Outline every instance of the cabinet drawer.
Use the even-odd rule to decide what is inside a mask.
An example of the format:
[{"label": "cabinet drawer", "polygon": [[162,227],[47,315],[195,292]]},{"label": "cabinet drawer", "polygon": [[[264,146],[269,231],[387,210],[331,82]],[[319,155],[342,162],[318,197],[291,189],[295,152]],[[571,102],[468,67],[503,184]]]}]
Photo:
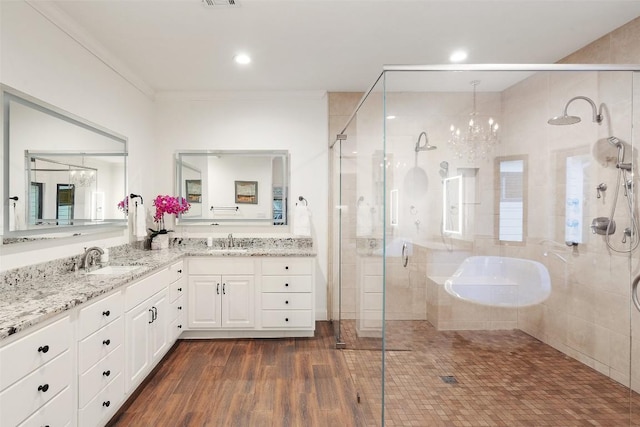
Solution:
[{"label": "cabinet drawer", "polygon": [[313,319],[312,310],[262,310],[262,327],[267,328],[313,328]]},{"label": "cabinet drawer", "polygon": [[293,293],[283,292],[281,293],[262,293],[261,305],[262,309],[269,310],[288,310],[310,310],[313,308],[312,303],[312,293]]},{"label": "cabinet drawer", "polygon": [[206,258],[193,258],[188,260],[188,267],[189,275],[209,275],[213,274],[218,275],[230,275],[241,274],[245,275],[254,273],[254,260],[250,258],[229,257],[219,258],[210,257]]},{"label": "cabinet drawer", "polygon": [[169,283],[172,283],[178,280],[184,276],[184,266],[183,261],[179,261],[179,262],[173,264],[169,266],[168,271],[168,279]]},{"label": "cabinet drawer", "polygon": [[184,304],[185,298],[182,296],[170,303],[169,308],[169,316],[168,318],[170,322],[175,319],[179,316],[186,311],[186,305]]},{"label": "cabinet drawer", "polygon": [[276,259],[266,259],[262,261],[262,275],[312,275],[312,259],[292,258],[278,258]]},{"label": "cabinet drawer", "polygon": [[78,359],[79,373],[82,374],[88,369],[95,365],[98,361],[106,356],[123,343],[124,335],[123,318],[121,317],[83,340],[79,342],[79,350]]},{"label": "cabinet drawer", "polygon": [[121,374],[117,376],[82,409],[79,412],[79,420],[78,425],[84,427],[99,426],[104,425],[105,421],[113,415],[123,400],[124,394],[124,376]]},{"label": "cabinet drawer", "polygon": [[73,412],[72,392],[70,387],[66,387],[65,389],[53,398],[19,426],[20,427],[63,426],[70,425]]},{"label": "cabinet drawer", "polygon": [[72,332],[69,318],[68,316],[51,324],[16,341],[0,350],[0,390],[4,389],[31,372],[68,350],[71,344]]},{"label": "cabinet drawer", "polygon": [[171,322],[169,329],[170,337],[169,337],[171,342],[173,343],[179,336],[185,328],[184,316],[180,316]]},{"label": "cabinet drawer", "polygon": [[161,271],[141,280],[138,282],[127,287],[124,292],[125,302],[124,312],[126,312],[137,306],[167,286],[168,282],[167,278],[169,274],[168,268]]},{"label": "cabinet drawer", "polygon": [[172,302],[182,295],[184,295],[186,290],[186,277],[181,277],[180,279],[170,284],[169,289],[169,301]]},{"label": "cabinet drawer", "polygon": [[80,376],[79,383],[79,408],[83,408],[86,404],[114,378],[124,371],[124,361],[123,346],[120,345],[104,358],[95,365]]},{"label": "cabinet drawer", "polygon": [[262,292],[312,292],[313,286],[312,276],[264,276],[262,279]]},{"label": "cabinet drawer", "polygon": [[49,401],[57,394],[70,385],[72,374],[70,351],[66,351],[59,356],[0,393],[0,426],[15,426],[24,420]]},{"label": "cabinet drawer", "polygon": [[117,291],[116,293],[89,305],[79,311],[79,338],[82,339],[93,333],[102,327],[110,323],[122,315],[123,311],[122,293]]}]

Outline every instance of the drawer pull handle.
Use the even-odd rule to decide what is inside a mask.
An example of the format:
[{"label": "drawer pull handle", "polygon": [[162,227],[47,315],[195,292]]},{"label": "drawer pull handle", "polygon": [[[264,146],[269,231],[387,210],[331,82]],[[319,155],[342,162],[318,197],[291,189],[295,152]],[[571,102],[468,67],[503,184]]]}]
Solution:
[{"label": "drawer pull handle", "polygon": [[182,292],[182,288],[181,287],[177,289],[179,292]]},{"label": "drawer pull handle", "polygon": [[286,319],[285,317],[285,321],[288,322],[289,320],[288,316]]},{"label": "drawer pull handle", "polygon": [[102,314],[107,317],[110,316],[110,312],[108,309],[106,312],[105,310]]},{"label": "drawer pull handle", "polygon": [[106,401],[105,403],[104,401],[102,405],[105,407],[109,407],[110,405],[110,401]]},{"label": "drawer pull handle", "polygon": [[111,373],[110,370],[105,371],[103,372],[103,376],[109,377]]},{"label": "drawer pull handle", "polygon": [[38,391],[47,392],[49,388],[49,385],[47,384],[43,384],[45,385],[41,385],[38,387]]},{"label": "drawer pull handle", "polygon": [[287,300],[286,299],[285,304],[289,304],[289,301]]},{"label": "drawer pull handle", "polygon": [[223,295],[226,295],[226,283],[223,283]]},{"label": "drawer pull handle", "polygon": [[49,346],[47,345],[43,345],[45,346],[42,346],[38,348],[38,352],[45,353],[47,353],[49,350]]},{"label": "drawer pull handle", "polygon": [[285,266],[285,270],[288,270],[290,268],[287,266]]},{"label": "drawer pull handle", "polygon": [[288,287],[290,285],[287,283],[285,283],[285,287]]},{"label": "drawer pull handle", "polygon": [[107,345],[106,346],[110,345],[111,342],[110,339],[106,339],[108,340],[103,340],[103,345]]},{"label": "drawer pull handle", "polygon": [[217,283],[216,292],[217,295],[221,294],[220,293],[220,285],[221,284]]}]

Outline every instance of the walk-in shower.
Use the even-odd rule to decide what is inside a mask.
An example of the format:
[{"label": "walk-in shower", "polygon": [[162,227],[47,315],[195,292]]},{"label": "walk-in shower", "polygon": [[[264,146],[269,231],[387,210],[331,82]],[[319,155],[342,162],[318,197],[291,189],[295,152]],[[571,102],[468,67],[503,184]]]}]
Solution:
[{"label": "walk-in shower", "polygon": [[[389,66],[359,102],[354,102],[354,112],[340,133],[347,136],[332,143],[333,197],[331,284],[336,332],[362,408],[367,417],[365,425],[480,425],[587,425],[640,425],[640,334],[630,290],[640,270],[635,199],[635,147],[640,126],[632,126],[640,85],[640,68],[629,66],[549,65],[458,65],[454,66]],[[475,101],[478,111],[500,123],[500,141],[486,157],[457,156],[450,142],[450,123],[467,123]],[[591,234],[592,219],[616,217],[617,234]],[[367,227],[360,225],[358,199],[363,196],[370,206]],[[515,274],[514,259],[520,266],[535,266],[541,273],[534,284],[531,273]],[[550,107],[559,106],[558,117],[550,118]],[[344,103],[335,106],[336,116],[344,114]],[[455,293],[447,293],[446,282],[454,283]],[[483,86],[470,87],[468,82],[480,80]]]}]

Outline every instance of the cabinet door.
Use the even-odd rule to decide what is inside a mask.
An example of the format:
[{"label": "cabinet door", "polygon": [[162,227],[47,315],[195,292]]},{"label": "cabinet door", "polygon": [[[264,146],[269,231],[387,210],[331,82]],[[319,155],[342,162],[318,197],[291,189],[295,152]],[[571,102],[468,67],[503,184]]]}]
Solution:
[{"label": "cabinet door", "polygon": [[254,276],[249,276],[231,275],[222,277],[222,328],[242,328],[253,327],[255,324],[255,314],[254,303],[255,299],[254,282]]},{"label": "cabinet door", "polygon": [[221,324],[221,314],[220,310],[221,306],[220,299],[222,292],[222,285],[221,276],[205,275],[201,276],[193,276],[189,277],[188,286],[188,296],[189,300],[188,313],[188,324],[189,328],[219,328]]},{"label": "cabinet door", "polygon": [[162,292],[154,298],[151,303],[151,309],[154,314],[152,323],[150,324],[151,354],[151,360],[155,361],[164,354],[168,343],[167,332],[167,327],[170,321],[169,316],[170,316],[166,292]]},{"label": "cabinet door", "polygon": [[142,304],[135,309],[127,312],[125,317],[126,331],[126,389],[130,390],[131,386],[135,384],[145,376],[150,366],[150,323],[152,319],[152,311],[147,304]]}]

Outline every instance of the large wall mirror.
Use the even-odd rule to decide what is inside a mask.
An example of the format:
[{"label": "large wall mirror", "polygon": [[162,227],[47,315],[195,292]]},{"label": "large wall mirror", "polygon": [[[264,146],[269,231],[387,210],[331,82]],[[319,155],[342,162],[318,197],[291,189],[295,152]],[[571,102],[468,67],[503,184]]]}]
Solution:
[{"label": "large wall mirror", "polygon": [[237,151],[222,150],[218,151],[193,151],[176,153],[176,194],[185,198],[192,207],[179,218],[180,224],[211,225],[230,225],[234,224],[253,225],[286,226],[288,222],[289,153],[284,150],[257,150]]},{"label": "large wall mirror", "polygon": [[59,237],[103,231],[107,228],[126,228],[126,213],[118,209],[118,204],[126,195],[126,175],[127,139],[115,133],[13,89],[2,86],[4,159],[3,164],[4,169],[3,238],[5,243],[33,239]]}]

